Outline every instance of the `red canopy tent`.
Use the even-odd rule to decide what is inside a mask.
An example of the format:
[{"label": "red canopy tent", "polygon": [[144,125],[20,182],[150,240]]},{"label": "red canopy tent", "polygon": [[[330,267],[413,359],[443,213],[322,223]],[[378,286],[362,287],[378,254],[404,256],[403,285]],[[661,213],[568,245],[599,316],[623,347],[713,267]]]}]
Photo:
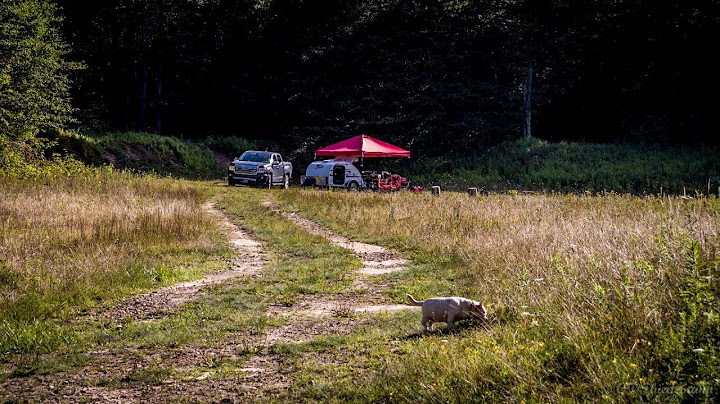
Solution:
[{"label": "red canopy tent", "polygon": [[410,157],[410,151],[398,147],[371,137],[366,135],[360,135],[328,146],[315,151],[316,156],[333,156],[341,158],[368,157]]}]

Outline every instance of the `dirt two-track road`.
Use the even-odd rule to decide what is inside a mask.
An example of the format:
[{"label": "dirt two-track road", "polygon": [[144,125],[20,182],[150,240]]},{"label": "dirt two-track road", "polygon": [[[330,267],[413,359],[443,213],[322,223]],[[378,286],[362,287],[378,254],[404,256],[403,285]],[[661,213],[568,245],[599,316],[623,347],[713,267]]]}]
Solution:
[{"label": "dirt two-track road", "polygon": [[[351,285],[340,293],[310,295],[292,305],[269,304],[265,315],[283,318],[282,325],[264,327],[262,334],[232,333],[213,343],[179,345],[173,348],[125,348],[99,349],[81,353],[84,360],[49,372],[37,371],[25,376],[15,365],[0,364],[0,371],[11,376],[0,384],[0,399],[11,402],[102,402],[125,403],[129,402],[162,403],[173,401],[188,402],[238,402],[253,401],[259,397],[270,399],[279,396],[294,384],[292,373],[287,371],[287,358],[270,348],[278,344],[305,342],[324,335],[349,333],[367,319],[368,314],[415,308],[407,305],[392,304],[383,292],[386,285],[368,282],[372,277],[406,269],[407,261],[385,248],[344,238],[297,214],[282,212],[268,202],[266,206],[314,234],[322,235],[335,244],[353,251],[364,263],[354,275]],[[225,271],[206,275],[201,279],[183,283],[130,298],[112,307],[103,307],[76,321],[100,321],[120,328],[128,322],[157,322],[177,314],[182,307],[212,292],[212,288],[221,288],[244,277],[263,277],[267,260],[262,245],[209,202],[204,205],[205,210],[214,217],[227,235],[234,254]],[[224,375],[213,372],[211,364],[224,362],[242,363],[240,370]]]}]

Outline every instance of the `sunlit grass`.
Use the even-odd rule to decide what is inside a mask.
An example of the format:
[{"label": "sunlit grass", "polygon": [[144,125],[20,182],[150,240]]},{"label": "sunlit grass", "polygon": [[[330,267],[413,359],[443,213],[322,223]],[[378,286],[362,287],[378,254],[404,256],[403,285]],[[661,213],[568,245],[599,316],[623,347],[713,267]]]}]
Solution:
[{"label": "sunlit grass", "polygon": [[[569,195],[493,195],[488,198],[471,198],[461,193],[445,193],[439,197],[423,194],[378,194],[296,190],[278,195],[284,204],[347,235],[403,250],[416,263],[409,272],[388,276],[396,282],[389,293],[400,302],[408,291],[419,298],[441,295],[461,295],[485,300],[494,319],[489,328],[447,337],[448,342],[433,346],[423,340],[401,341],[403,355],[386,355],[384,365],[372,368],[340,385],[341,391],[358,393],[363,401],[432,401],[434,396],[449,401],[526,399],[540,401],[583,396],[612,398],[631,392],[633,397],[675,397],[656,386],[683,385],[679,398],[700,387],[707,394],[718,394],[719,383],[713,374],[719,363],[716,356],[720,325],[717,308],[720,235],[720,202],[716,199],[646,198],[609,194],[604,197]],[[329,398],[338,394],[337,382],[331,392],[308,387],[309,396]],[[698,346],[683,346],[688,339]]]},{"label": "sunlit grass", "polygon": [[3,335],[1,352],[30,352],[49,349],[71,337],[64,331],[48,324],[103,300],[161,285],[198,277],[202,272],[222,263],[218,258],[227,250],[221,244],[214,220],[199,206],[208,196],[201,188],[179,181],[137,176],[109,171],[98,171],[92,175],[53,179],[49,181],[23,181],[3,180],[0,190],[0,331]]},{"label": "sunlit grass", "polygon": [[[111,376],[106,382],[110,388],[153,385],[163,380],[208,372],[219,378],[240,374],[247,358],[268,353],[282,357],[284,374],[294,383],[277,401],[367,402],[590,401],[712,401],[720,392],[717,379],[720,318],[718,311],[720,248],[720,203],[717,199],[645,198],[611,194],[605,196],[492,194],[488,199],[447,192],[440,195],[351,193],[307,190],[260,190],[124,175],[72,178],[33,186],[8,180],[0,190],[0,243],[3,353],[51,352],[76,358],[74,366],[87,366],[87,357],[57,347],[83,345],[119,351],[129,348],[144,351],[220,346],[228,335],[238,343],[233,355],[186,369],[162,362],[146,371]],[[264,346],[260,341],[267,330],[293,321],[266,316],[267,307],[341,292],[350,286],[361,263],[354,254],[312,234],[275,212],[267,202],[312,218],[351,238],[382,244],[400,252],[411,261],[407,270],[368,279],[369,287],[379,287],[399,303],[409,292],[419,299],[440,295],[460,295],[486,301],[492,321],[461,323],[456,330],[421,331],[418,311],[356,315],[358,326],[348,334],[328,334],[296,344],[290,341]],[[208,288],[203,295],[158,321],[84,324],[82,332],[53,323],[100,302],[195,277],[227,257],[226,240],[200,206],[212,194],[230,219],[261,242],[268,259],[262,275]],[[51,355],[31,367],[17,366],[16,376],[61,370],[57,357]]]},{"label": "sunlit grass", "polygon": [[235,188],[223,194],[219,204],[227,215],[239,225],[251,231],[253,235],[266,245],[266,251],[270,260],[266,269],[266,277],[261,281],[274,286],[265,290],[271,295],[264,297],[279,299],[281,303],[291,304],[304,295],[339,292],[347,288],[352,281],[352,271],[361,267],[361,261],[352,252],[334,245],[321,236],[313,235],[289,220],[273,212],[267,202],[272,201],[275,195],[282,192],[267,192],[262,190],[243,188]]}]

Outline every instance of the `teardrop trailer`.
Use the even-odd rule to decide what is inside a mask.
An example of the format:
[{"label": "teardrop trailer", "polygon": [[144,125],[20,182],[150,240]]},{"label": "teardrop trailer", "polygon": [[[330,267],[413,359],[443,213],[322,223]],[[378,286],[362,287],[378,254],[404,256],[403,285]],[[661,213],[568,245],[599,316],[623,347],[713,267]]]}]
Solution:
[{"label": "teardrop trailer", "polygon": [[366,135],[360,135],[332,145],[316,150],[316,156],[334,156],[335,158],[312,162],[306,169],[306,174],[301,177],[300,185],[307,186],[337,188],[345,188],[351,191],[361,190],[390,191],[409,188],[409,181],[401,176],[384,171],[361,171],[352,163],[359,158],[361,163],[365,157],[410,157],[410,152],[385,142],[378,140]]},{"label": "teardrop trailer", "polygon": [[331,159],[313,162],[307,167],[305,176],[301,176],[301,184],[304,186],[312,186],[334,188],[346,188],[351,191],[365,189],[368,187],[361,173],[353,164],[353,159]]}]

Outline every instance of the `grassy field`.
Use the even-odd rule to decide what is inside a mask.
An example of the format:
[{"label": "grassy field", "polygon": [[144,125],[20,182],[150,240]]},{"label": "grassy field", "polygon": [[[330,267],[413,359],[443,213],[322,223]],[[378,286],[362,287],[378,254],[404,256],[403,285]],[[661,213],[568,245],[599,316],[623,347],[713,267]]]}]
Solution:
[{"label": "grassy field", "polygon": [[200,274],[217,268],[227,251],[215,223],[199,209],[201,202],[208,198],[207,191],[196,185],[191,186],[183,182],[102,170],[92,170],[81,176],[61,177],[32,181],[0,179],[0,320],[0,353],[47,353],[77,337],[65,328],[57,325],[102,301],[196,277]]},{"label": "grassy field", "polygon": [[[223,390],[233,398],[277,402],[458,402],[481,401],[525,402],[566,401],[716,401],[720,395],[718,340],[720,336],[719,287],[720,243],[720,202],[717,198],[637,197],[608,193],[604,196],[491,194],[489,198],[446,192],[440,195],[352,193],[294,189],[288,191],[227,187],[220,183],[181,181],[99,170],[92,174],[40,182],[4,179],[0,187],[0,398],[52,400],[48,380],[69,380],[87,389],[123,392],[136,390],[157,397],[195,401],[218,401]],[[348,288],[359,258],[283,218],[271,206],[308,217],[349,238],[382,245],[401,253],[412,262],[406,271],[380,276],[370,283],[390,301],[403,302],[407,292],[420,299],[438,295],[461,295],[485,301],[492,321],[464,324],[452,331],[421,332],[418,312],[402,311],[377,315],[340,312],[331,321],[358,325],[298,342],[266,343],[262,335],[293,320],[266,315],[268,307],[335,296]],[[86,319],[85,315],[129,296],[223,269],[232,255],[226,236],[201,205],[210,200],[261,243],[267,257],[266,273],[207,288],[207,293],[154,322],[124,320],[120,329],[112,322]],[[239,388],[250,362],[275,360],[286,382],[250,390]],[[13,397],[13,386],[22,386],[32,395]]]},{"label": "grassy field", "polygon": [[717,199],[641,198],[617,195],[595,197],[568,195],[540,196],[493,195],[488,198],[470,198],[463,194],[423,195],[296,191],[278,194],[287,208],[298,210],[348,236],[388,245],[411,257],[418,266],[398,277],[392,296],[401,302],[406,291],[422,298],[438,295],[463,295],[485,300],[495,321],[487,328],[386,344],[390,352],[342,384],[332,377],[310,389],[321,398],[363,396],[369,401],[438,401],[465,402],[473,400],[522,401],[601,399],[656,400],[703,399],[705,393],[718,397],[718,385],[720,320],[717,303],[720,236],[720,203]]}]

